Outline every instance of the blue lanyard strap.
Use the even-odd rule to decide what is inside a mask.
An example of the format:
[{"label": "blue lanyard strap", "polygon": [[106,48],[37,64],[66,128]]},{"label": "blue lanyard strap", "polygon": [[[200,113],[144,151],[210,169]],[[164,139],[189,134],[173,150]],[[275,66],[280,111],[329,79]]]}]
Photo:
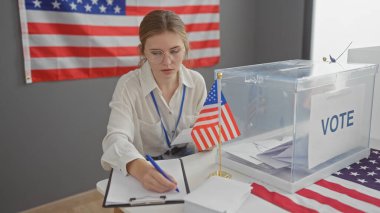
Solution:
[{"label": "blue lanyard strap", "polygon": [[[164,125],[159,111],[159,106],[158,108],[157,102],[153,93],[153,91],[151,91],[150,94],[151,96],[155,107],[158,115],[160,119],[162,129],[163,129],[165,136],[166,142],[168,147],[171,148],[171,143],[166,129]],[[186,87],[187,86],[183,85],[183,92],[182,97],[179,114],[177,119],[174,131],[174,135],[176,131],[182,114],[184,102],[186,91]]]}]

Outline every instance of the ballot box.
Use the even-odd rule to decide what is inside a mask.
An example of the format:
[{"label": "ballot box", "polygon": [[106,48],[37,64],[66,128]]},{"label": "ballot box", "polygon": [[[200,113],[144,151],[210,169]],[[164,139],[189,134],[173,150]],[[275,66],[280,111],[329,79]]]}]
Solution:
[{"label": "ballot box", "polygon": [[369,143],[374,84],[375,76],[377,72],[377,65],[371,64],[351,64],[320,62],[315,62],[307,60],[290,60],[286,61],[214,70],[216,75],[219,71],[223,74],[221,82],[222,92],[231,109],[241,133],[240,137],[223,144],[222,165],[252,177],[253,181],[261,182],[287,192],[294,192],[327,176],[369,155]]}]

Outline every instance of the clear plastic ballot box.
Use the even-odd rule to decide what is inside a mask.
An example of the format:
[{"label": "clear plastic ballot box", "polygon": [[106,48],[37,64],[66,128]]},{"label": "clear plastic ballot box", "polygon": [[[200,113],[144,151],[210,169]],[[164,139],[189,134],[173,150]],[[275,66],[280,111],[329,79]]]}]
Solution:
[{"label": "clear plastic ballot box", "polygon": [[316,62],[305,60],[291,60],[279,62],[221,69],[215,70],[215,74],[219,72],[223,73],[222,81],[222,91],[233,113],[241,133],[239,137],[223,145],[222,165],[229,168],[250,176],[256,181],[269,185],[288,192],[294,192],[327,176],[369,155],[369,142],[374,85],[374,81],[377,70],[377,65],[367,64],[351,64]]}]

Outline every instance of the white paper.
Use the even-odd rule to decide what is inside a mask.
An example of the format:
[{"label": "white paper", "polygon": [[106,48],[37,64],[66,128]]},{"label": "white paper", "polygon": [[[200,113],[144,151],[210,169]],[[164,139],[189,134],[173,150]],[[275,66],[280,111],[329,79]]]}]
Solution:
[{"label": "white paper", "polygon": [[229,213],[236,212],[238,209],[245,201],[250,194],[251,188],[250,184],[241,182],[234,180],[216,176],[212,176],[194,191],[189,194],[185,197],[185,213],[202,212],[212,212]]},{"label": "white paper", "polygon": [[[365,89],[363,85],[361,85],[354,87],[341,89],[333,93],[325,93],[312,96],[311,101],[311,107],[310,124],[309,128],[310,132],[309,136],[308,153],[308,168],[310,169],[332,158],[350,150],[360,145],[361,143],[361,135],[360,128],[362,116],[363,102],[363,98],[365,95]],[[347,113],[344,117],[339,115],[343,113]],[[348,113],[346,112],[350,112],[350,118],[347,117]],[[348,118],[350,125],[352,122],[353,125],[348,126]],[[331,118],[336,115],[335,119]],[[334,122],[330,123],[331,119]]]},{"label": "white paper", "polygon": [[126,204],[130,203],[129,199],[132,198],[142,199],[147,198],[158,198],[162,195],[166,195],[166,200],[183,200],[184,196],[187,194],[184,179],[181,165],[179,159],[173,159],[169,160],[164,160],[156,161],[164,171],[172,176],[176,179],[179,192],[177,192],[174,190],[163,194],[150,191],[146,190],[133,176],[125,176],[118,170],[113,170],[111,181],[106,202],[107,205],[116,204]]},{"label": "white paper", "polygon": [[250,142],[239,142],[239,144],[235,144],[228,147],[224,149],[224,148],[222,149],[226,152],[237,157],[245,160],[249,162],[253,163],[257,165],[262,163],[262,162],[256,159],[256,155],[261,152],[254,143]]},{"label": "white paper", "polygon": [[172,142],[171,145],[176,145],[189,143],[193,141],[191,136],[191,132],[192,128],[189,128],[182,130]]}]

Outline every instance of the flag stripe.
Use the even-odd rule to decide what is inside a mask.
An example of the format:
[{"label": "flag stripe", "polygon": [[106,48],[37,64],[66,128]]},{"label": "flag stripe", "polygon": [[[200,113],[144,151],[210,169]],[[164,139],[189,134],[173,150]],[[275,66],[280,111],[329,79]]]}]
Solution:
[{"label": "flag stripe", "polygon": [[374,198],[376,197],[368,196],[367,194],[361,193],[353,189],[350,189],[338,184],[330,182],[326,180],[321,180],[315,183],[315,184],[343,194],[347,194],[346,195],[356,199],[370,203],[379,207],[380,207],[380,199]]},{"label": "flag stripe", "polygon": [[[83,79],[86,74],[88,74],[90,78],[102,77],[106,77],[119,76],[137,68],[136,66],[127,66],[125,67],[121,66],[119,67],[96,67],[90,68],[86,67],[70,68],[43,69],[32,69],[32,77],[34,82],[48,81],[50,78],[52,82],[53,81],[64,80]],[[201,64],[206,64],[210,61],[201,59],[199,60],[195,60],[194,65]]]},{"label": "flag stripe", "polygon": [[99,68],[101,67],[91,68],[79,68],[65,69],[43,70],[33,70],[32,74],[33,82],[52,81],[66,80],[79,79],[89,78],[104,77],[118,76],[128,72],[132,70],[136,69],[136,66],[131,66],[129,67],[105,67]]},{"label": "flag stripe", "polygon": [[226,107],[223,107],[222,111],[221,115],[222,113],[222,118],[224,123],[225,129],[226,129],[228,134],[229,134],[228,140],[237,136],[233,133],[230,123],[230,116],[229,112],[226,111]]},{"label": "flag stripe", "polygon": [[[193,5],[217,5],[219,4],[219,0],[176,0],[174,1],[166,1],[164,4],[168,6],[174,6]],[[127,3],[127,5],[132,6],[157,6],[157,4],[155,1],[149,0],[128,0]]]},{"label": "flag stripe", "polygon": [[[139,39],[137,35],[135,36],[94,36],[90,37],[65,35],[30,35],[30,46],[63,46],[67,45],[72,46],[87,46],[89,45],[97,47],[108,46],[120,46],[120,44],[139,43]],[[218,41],[220,43],[219,39],[219,35],[218,31],[204,31],[202,32],[196,32],[188,33],[188,36],[190,43],[209,41],[213,41],[214,42]]]},{"label": "flag stripe", "polygon": [[301,212],[299,213],[306,212],[304,213],[318,212],[318,211],[308,208],[298,204],[287,197],[275,192],[272,192],[268,190],[264,187],[258,184],[254,183],[252,185],[253,188],[251,192],[255,195],[260,197],[267,201],[276,205],[282,208],[291,212]]},{"label": "flag stripe", "polygon": [[347,212],[359,212],[357,213],[364,212],[360,210],[345,204],[335,199],[327,197],[315,192],[305,188],[295,192],[298,194],[304,197],[315,200],[323,204],[329,205],[336,209],[340,211]]},{"label": "flag stripe", "polygon": [[200,142],[200,139],[196,130],[192,130],[191,133],[192,138],[195,143],[196,146],[198,150],[205,150],[205,149],[202,143],[198,143],[199,140]]},{"label": "flag stripe", "polygon": [[213,145],[217,145],[215,144],[219,143],[219,138],[218,127],[216,124],[215,127],[214,125],[212,129],[211,127],[212,139],[212,141]]},{"label": "flag stripe", "polygon": [[205,146],[206,150],[207,149],[211,147],[211,145],[207,140],[204,129],[199,129],[198,131],[200,132],[199,137],[200,135],[201,140]]},{"label": "flag stripe", "polygon": [[[241,134],[239,130],[238,126],[235,120],[236,119],[229,119],[229,120],[232,124],[233,125],[229,124],[234,127],[232,128],[234,131],[234,136],[236,137]],[[230,118],[233,118],[233,115],[231,110],[228,104],[225,107],[227,112],[228,112]]]},{"label": "flag stripe", "polygon": [[[130,56],[139,55],[138,47],[95,47],[90,45],[86,47],[68,46],[59,47],[55,46],[43,47],[30,47],[30,53],[32,58],[45,57],[105,57],[126,56]],[[198,49],[207,48],[218,47],[220,41],[210,40],[212,41],[190,42],[190,49]]]},{"label": "flag stripe", "polygon": [[[143,18],[143,16],[102,16],[89,14],[71,13],[59,13],[48,11],[33,11],[28,10],[26,14],[27,14],[28,18],[28,22],[35,23],[51,23],[70,24],[74,23],[78,25],[90,25],[103,26],[124,26],[135,27],[139,25]],[[181,19],[185,24],[200,23],[219,23],[219,14],[210,14],[206,13],[204,14],[196,14],[180,15]]]},{"label": "flag stripe", "polygon": [[[138,27],[118,26],[104,26],[84,25],[70,24],[48,23],[44,23],[28,22],[28,30],[29,34],[34,35],[43,34],[41,35],[57,34],[61,35],[92,36],[134,36],[138,35],[139,31]],[[219,23],[195,23],[193,24],[186,24],[186,32],[212,31],[219,30]]]},{"label": "flag stripe", "polygon": [[139,6],[137,7],[129,5],[126,8],[126,13],[127,15],[136,16],[143,16],[152,11],[156,9],[169,10],[174,12],[177,14],[189,14],[208,13],[219,13],[219,6],[217,5],[205,5],[185,6],[155,6],[149,7]]},{"label": "flag stripe", "polygon": [[[359,211],[368,212],[373,212],[379,209],[380,208],[364,201],[359,200],[349,196],[345,194],[340,193],[318,185],[317,184],[313,184],[311,185],[306,187],[307,189],[326,197],[339,201],[339,202],[351,207],[358,209]],[[333,207],[335,207],[329,203],[328,204]]]}]

